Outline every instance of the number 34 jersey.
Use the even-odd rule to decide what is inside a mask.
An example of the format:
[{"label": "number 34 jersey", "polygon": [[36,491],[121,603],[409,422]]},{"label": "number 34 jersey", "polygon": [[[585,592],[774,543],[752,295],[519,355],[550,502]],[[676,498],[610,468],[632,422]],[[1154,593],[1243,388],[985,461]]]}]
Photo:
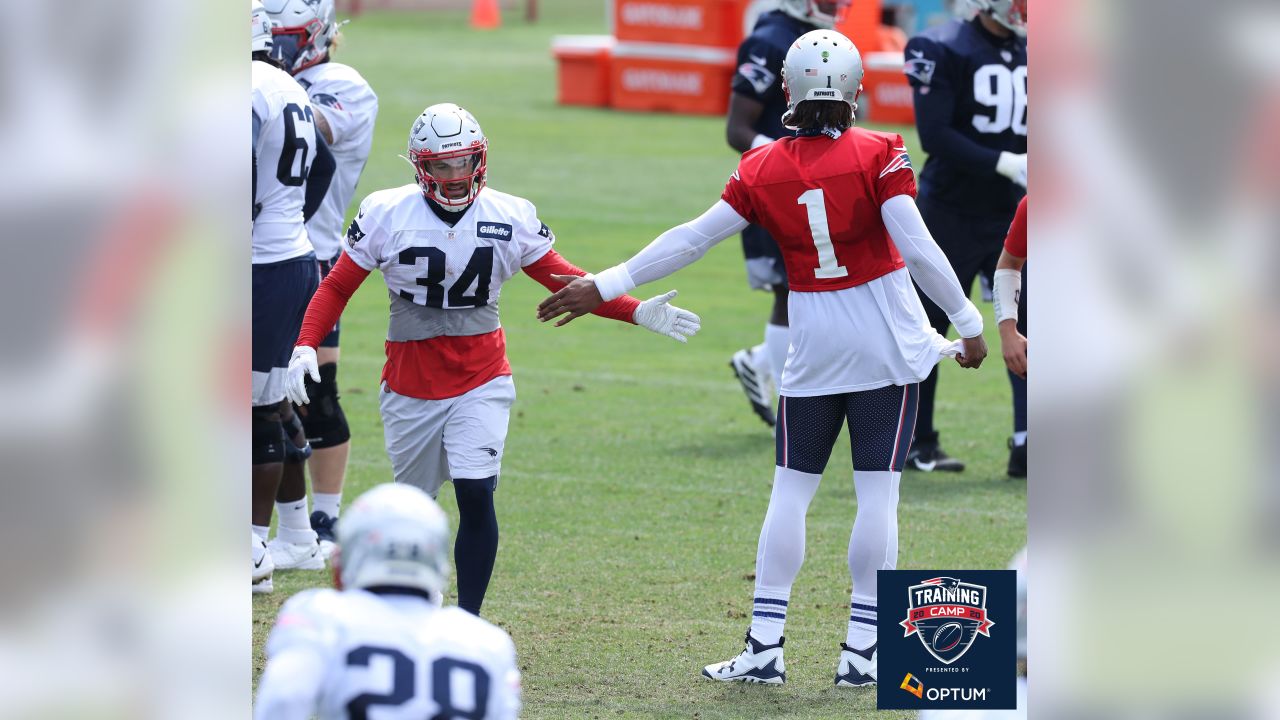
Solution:
[{"label": "number 34 jersey", "polygon": [[790,348],[783,374],[781,393],[787,396],[811,396],[843,393],[918,382],[928,375],[948,343],[928,326],[926,317],[903,260],[886,227],[880,207],[893,196],[916,196],[916,185],[909,156],[901,136],[854,128],[841,132],[782,139],[745,153],[721,196],[744,220],[764,227],[777,240],[785,264],[790,291]]},{"label": "number 34 jersey", "polygon": [[309,698],[311,707],[299,709],[298,718],[314,715],[322,720],[345,720],[356,717],[415,720],[435,717],[491,719],[517,718],[520,707],[520,679],[513,642],[505,631],[456,607],[437,608],[421,597],[323,589],[304,591],[286,601],[267,643],[268,663],[290,652],[301,652],[317,659],[313,666],[320,676],[309,678],[278,678],[284,684],[300,683],[298,688],[266,687],[278,677],[266,672],[259,696],[259,714],[270,709],[262,705],[286,696]]},{"label": "number 34 jersey", "polygon": [[252,66],[252,111],[257,130],[254,211],[252,234],[252,263],[257,264],[273,263],[306,255],[313,250],[304,225],[305,182],[314,156],[315,134],[312,109],[306,91],[286,73],[263,62],[253,61]]},{"label": "number 34 jersey", "polygon": [[452,398],[497,376],[510,374],[498,312],[501,284],[551,251],[555,235],[539,220],[534,205],[527,200],[485,187],[452,227],[432,212],[416,183],[371,194],[363,202],[343,241],[343,250],[361,269],[381,271],[389,292],[390,310],[387,338],[387,363],[382,377],[394,392],[424,399]]}]

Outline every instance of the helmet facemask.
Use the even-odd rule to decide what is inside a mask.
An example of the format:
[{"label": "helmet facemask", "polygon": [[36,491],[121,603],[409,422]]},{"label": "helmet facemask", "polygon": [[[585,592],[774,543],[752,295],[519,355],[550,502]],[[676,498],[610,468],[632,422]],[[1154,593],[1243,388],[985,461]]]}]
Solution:
[{"label": "helmet facemask", "polygon": [[319,20],[314,20],[303,26],[286,28],[282,27],[272,28],[273,42],[272,56],[280,61],[282,65],[292,73],[296,73],[319,62],[323,57],[325,51],[316,47],[316,38],[323,32],[324,24]]},{"label": "helmet facemask", "polygon": [[410,149],[408,158],[415,170],[418,184],[425,196],[445,208],[460,209],[469,206],[486,184],[487,158],[487,139],[472,147],[436,153]]}]

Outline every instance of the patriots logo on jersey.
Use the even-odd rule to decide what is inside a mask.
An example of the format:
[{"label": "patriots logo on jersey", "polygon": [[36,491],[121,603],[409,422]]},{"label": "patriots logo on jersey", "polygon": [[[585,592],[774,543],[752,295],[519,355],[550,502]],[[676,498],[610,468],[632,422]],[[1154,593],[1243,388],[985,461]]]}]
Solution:
[{"label": "patriots logo on jersey", "polygon": [[332,107],[341,110],[342,106],[339,100],[333,95],[325,93],[318,93],[311,98],[315,103]]},{"label": "patriots logo on jersey", "polygon": [[348,245],[353,248],[355,247],[357,243],[365,237],[365,233],[360,228],[358,223],[359,217],[353,220],[347,232]]},{"label": "patriots logo on jersey", "polygon": [[538,235],[547,239],[552,242],[554,242],[555,237],[549,227],[544,223],[542,223],[539,232],[538,230]]},{"label": "patriots logo on jersey", "polygon": [[897,153],[881,172],[878,178],[882,178],[892,173],[905,168],[909,169],[912,168],[910,158],[904,146],[898,148],[894,148],[894,152]]},{"label": "patriots logo on jersey", "polygon": [[772,87],[776,79],[776,75],[762,64],[753,63],[745,63],[739,66],[738,73],[744,77],[750,83],[757,94],[763,95]]},{"label": "patriots logo on jersey", "polygon": [[914,57],[907,58],[904,67],[904,73],[909,76],[914,78],[924,85],[929,85],[936,67],[936,61],[925,59],[922,52],[914,50],[910,52]]}]

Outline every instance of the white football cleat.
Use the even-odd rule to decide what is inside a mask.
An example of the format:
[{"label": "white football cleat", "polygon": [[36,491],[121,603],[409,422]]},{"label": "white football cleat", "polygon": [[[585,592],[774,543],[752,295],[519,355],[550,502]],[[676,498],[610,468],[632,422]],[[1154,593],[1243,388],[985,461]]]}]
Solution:
[{"label": "white football cleat", "polygon": [[300,569],[305,570],[322,570],[325,566],[325,560],[322,554],[318,539],[313,540],[309,543],[292,543],[284,541],[277,537],[268,542],[268,546],[276,570]]},{"label": "white football cleat", "polygon": [[783,645],[785,638],[780,638],[777,644],[765,645],[755,640],[748,631],[746,638],[746,647],[743,652],[731,660],[713,664],[703,668],[702,675],[712,680],[766,684],[783,684],[785,680],[785,665],[783,657]]},{"label": "white football cleat", "polygon": [[835,687],[856,687],[873,686],[877,684],[877,668],[878,654],[876,642],[864,650],[857,650],[841,642],[841,653],[835,678]]},{"label": "white football cleat", "polygon": [[752,348],[742,349],[733,354],[730,365],[750,403],[754,412],[771,427],[775,426],[776,422],[773,406],[776,399],[776,390],[768,363],[764,345],[759,345]]},{"label": "white football cleat", "polygon": [[271,593],[273,589],[272,576],[275,567],[272,556],[265,542],[255,533],[251,531],[252,541],[252,593],[257,594]]}]

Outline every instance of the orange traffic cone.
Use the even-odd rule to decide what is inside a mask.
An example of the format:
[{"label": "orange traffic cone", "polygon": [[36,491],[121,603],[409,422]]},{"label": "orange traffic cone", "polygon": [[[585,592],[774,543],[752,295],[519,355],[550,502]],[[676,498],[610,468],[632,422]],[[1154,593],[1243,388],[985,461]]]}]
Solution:
[{"label": "orange traffic cone", "polygon": [[473,0],[473,4],[470,22],[471,26],[476,29],[493,29],[499,27],[501,23],[501,19],[498,0]]}]

